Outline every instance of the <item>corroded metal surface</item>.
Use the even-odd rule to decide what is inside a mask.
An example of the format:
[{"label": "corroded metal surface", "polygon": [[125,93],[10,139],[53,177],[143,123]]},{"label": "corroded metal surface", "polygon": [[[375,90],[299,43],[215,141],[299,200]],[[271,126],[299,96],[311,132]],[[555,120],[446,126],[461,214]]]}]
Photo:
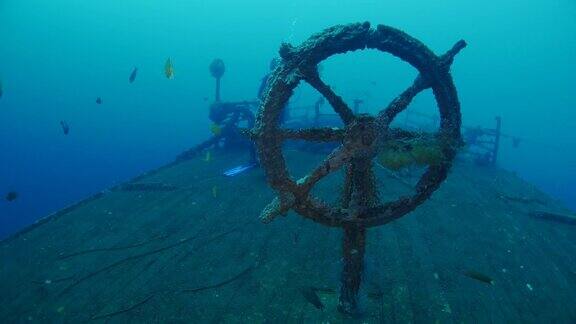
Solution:
[{"label": "corroded metal surface", "polygon": [[[255,126],[251,135],[256,142],[261,163],[266,172],[269,184],[278,192],[279,197],[266,207],[260,216],[263,221],[268,222],[292,209],[302,216],[327,226],[344,228],[342,287],[340,293],[339,309],[346,314],[358,314],[358,294],[360,287],[366,228],[385,224],[405,215],[427,200],[446,178],[461,139],[460,128],[461,124],[460,107],[456,91],[449,70],[454,57],[467,44],[460,40],[445,55],[437,56],[423,44],[400,30],[381,25],[371,29],[369,22],[345,25],[335,26],[311,37],[298,47],[283,43],[280,49],[281,64],[274,72],[263,104],[260,109]],[[433,91],[441,118],[440,128],[435,137],[440,146],[443,158],[439,163],[429,166],[416,185],[414,195],[399,198],[394,201],[380,202],[376,194],[372,160],[390,139],[398,140],[419,136],[406,131],[392,129],[390,125],[396,116],[406,109],[415,96],[430,87]],[[376,116],[356,115],[344,100],[331,89],[319,76],[317,65],[332,55],[363,49],[374,49],[394,55],[410,64],[420,72],[413,83]],[[281,129],[279,122],[283,110],[298,84],[303,81],[308,83],[328,101],[345,125],[343,129],[318,128],[294,130]],[[290,176],[282,151],[283,141],[293,139],[324,142],[336,142],[341,143],[323,162],[301,179],[295,180]],[[342,199],[339,205],[329,205],[311,194],[312,189],[323,177],[342,168],[346,169]]]},{"label": "corroded metal surface", "polygon": [[[277,191],[294,196],[293,209],[303,216],[326,225],[341,227],[351,223],[368,227],[382,225],[404,215],[414,209],[431,195],[445,178],[456,152],[456,147],[460,140],[460,107],[449,69],[454,57],[466,44],[460,40],[452,49],[442,56],[437,56],[422,43],[399,30],[380,25],[373,29],[367,22],[333,27],[313,36],[297,48],[284,43],[280,50],[283,62],[275,71],[264,103],[261,108],[252,134],[257,144],[260,158],[271,186]],[[372,158],[384,138],[396,137],[401,139],[411,135],[408,131],[392,130],[390,125],[394,118],[405,109],[417,94],[428,88],[433,90],[440,111],[441,125],[436,137],[440,140],[445,159],[440,165],[430,167],[417,184],[415,195],[384,203],[375,203],[361,211],[341,206],[330,206],[309,194],[312,186],[322,178],[359,158]],[[368,48],[390,53],[413,65],[420,73],[412,85],[397,97],[374,118],[354,115],[350,107],[321,80],[317,71],[317,64],[332,55]],[[278,121],[282,111],[296,87],[302,81],[307,82],[324,96],[345,123],[345,129],[333,129],[325,128],[294,130],[281,129]],[[291,178],[281,151],[282,144],[285,139],[297,139],[315,141],[336,141],[342,143],[323,163],[305,177],[296,181]],[[269,215],[263,215],[267,220]]]}]

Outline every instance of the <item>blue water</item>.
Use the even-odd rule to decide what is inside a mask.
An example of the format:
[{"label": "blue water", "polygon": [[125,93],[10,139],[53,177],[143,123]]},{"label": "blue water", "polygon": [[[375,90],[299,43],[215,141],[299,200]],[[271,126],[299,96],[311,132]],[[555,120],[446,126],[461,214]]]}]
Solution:
[{"label": "blue water", "polygon": [[[503,139],[499,166],[513,171],[571,207],[576,209],[576,135],[576,78],[576,3],[572,0],[484,1],[480,2],[415,0],[392,3],[381,1],[225,1],[127,0],[123,1],[3,0],[0,4],[0,79],[4,93],[0,101],[0,193],[16,190],[21,196],[13,202],[0,201],[0,237],[4,237],[46,215],[103,189],[170,161],[179,153],[209,136],[208,104],[213,99],[214,83],[206,68],[215,57],[223,58],[227,68],[223,81],[223,97],[228,100],[252,99],[281,42],[299,43],[314,33],[335,24],[363,21],[386,24],[404,30],[422,41],[440,55],[461,38],[470,44],[456,59],[452,70],[461,101],[464,124],[493,127],[495,115],[502,116],[504,132],[524,139],[519,148],[513,148],[510,139]],[[374,112],[410,83],[417,73],[405,64],[380,54],[368,52],[333,58],[324,64],[325,77],[346,100],[362,97],[368,110]],[[164,62],[168,57],[174,62],[175,78],[169,81],[163,74]],[[432,97],[428,93],[413,104],[424,111]],[[312,104],[315,97],[304,92],[294,104]],[[70,124],[70,134],[64,137],[59,124],[62,119]],[[128,78],[134,66],[140,69],[135,82],[130,85]],[[103,105],[95,104],[96,97],[102,97]]]}]

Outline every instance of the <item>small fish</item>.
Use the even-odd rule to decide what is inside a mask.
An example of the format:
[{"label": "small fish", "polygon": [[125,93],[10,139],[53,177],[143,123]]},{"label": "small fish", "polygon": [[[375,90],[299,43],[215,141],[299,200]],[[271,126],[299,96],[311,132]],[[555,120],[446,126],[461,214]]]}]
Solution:
[{"label": "small fish", "polygon": [[468,277],[484,283],[492,285],[494,284],[494,280],[488,276],[482,273],[478,272],[474,270],[469,270],[465,272],[464,275]]},{"label": "small fish", "polygon": [[6,201],[11,202],[17,199],[19,195],[17,192],[13,191],[9,192],[8,192],[5,197]]},{"label": "small fish", "polygon": [[211,152],[212,151],[207,151],[204,159],[205,162],[210,162],[212,161]]},{"label": "small fish", "polygon": [[102,101],[101,97],[97,97],[96,100],[96,104],[100,105],[101,103],[102,105]]},{"label": "small fish", "polygon": [[216,198],[217,196],[218,191],[218,187],[217,186],[213,186],[212,189],[212,194],[213,198]]},{"label": "small fish", "polygon": [[222,132],[222,127],[217,124],[213,123],[210,127],[210,129],[213,135],[217,136],[221,134]]},{"label": "small fish", "polygon": [[138,68],[136,67],[134,67],[134,68],[130,75],[129,79],[129,83],[133,83],[135,80],[138,72]]},{"label": "small fish", "polygon": [[173,79],[174,77],[174,70],[171,59],[169,58],[168,58],[165,63],[164,71],[167,78],[169,79]]},{"label": "small fish", "polygon": [[323,310],[324,306],[322,302],[314,289],[309,287],[305,287],[307,288],[301,288],[300,291],[303,296],[306,300],[308,302],[314,306],[318,309]]},{"label": "small fish", "polygon": [[60,123],[62,130],[64,134],[64,135],[68,135],[70,130],[70,128],[68,124],[64,121],[60,121]]}]

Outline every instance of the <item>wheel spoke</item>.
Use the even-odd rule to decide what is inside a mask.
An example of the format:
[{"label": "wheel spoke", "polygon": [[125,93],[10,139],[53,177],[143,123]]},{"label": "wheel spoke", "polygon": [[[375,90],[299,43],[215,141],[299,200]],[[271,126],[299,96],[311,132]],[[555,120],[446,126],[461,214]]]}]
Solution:
[{"label": "wheel spoke", "polygon": [[407,130],[400,128],[390,128],[388,131],[381,134],[380,148],[387,145],[391,143],[396,143],[400,144],[405,145],[416,142],[429,142],[434,140],[436,136],[435,134],[427,132],[422,132]]},{"label": "wheel spoke", "polygon": [[406,130],[399,128],[391,128],[389,131],[386,139],[402,141],[407,141],[421,139],[432,139],[436,136],[434,134],[426,132],[418,132]]},{"label": "wheel spoke", "polygon": [[[379,123],[382,125],[390,125],[394,118],[400,113],[406,109],[416,95],[425,90],[431,87],[431,83],[424,77],[420,74],[414,81],[413,84],[398,96],[384,109],[380,112],[377,118]],[[440,66],[445,69],[448,70],[453,62],[454,58],[466,45],[466,41],[460,40],[452,48],[443,55],[439,57]]]},{"label": "wheel spoke", "polygon": [[343,208],[347,209],[350,205],[353,189],[353,172],[352,168],[350,164],[348,164],[345,168],[345,176],[343,188],[342,193],[341,202],[342,208]]},{"label": "wheel spoke", "polygon": [[347,162],[351,159],[352,154],[351,150],[347,146],[341,145],[332,152],[328,156],[325,160],[310,173],[306,176],[297,181],[298,184],[302,190],[307,191],[313,186],[322,178],[330,173],[338,170]]},{"label": "wheel spoke", "polygon": [[364,209],[374,204],[377,200],[376,187],[376,181],[374,172],[372,168],[372,160],[358,160],[351,163],[353,175],[353,191],[352,200],[356,208]]},{"label": "wheel spoke", "polygon": [[446,69],[449,69],[453,62],[455,56],[463,49],[467,46],[467,43],[463,40],[459,41],[453,45],[453,47],[440,57],[441,66]]},{"label": "wheel spoke", "polygon": [[339,142],[343,141],[344,135],[344,129],[324,127],[326,128],[319,128],[297,129],[284,129],[280,130],[280,134],[283,139],[302,140],[318,142]]},{"label": "wheel spoke", "polygon": [[398,128],[394,128],[389,131],[387,139],[402,142],[409,144],[411,143],[415,144],[433,146],[449,148],[453,150],[457,150],[464,144],[460,141],[456,141],[441,135],[441,133],[420,132],[410,131],[405,130]]},{"label": "wheel spoke", "polygon": [[335,94],[331,88],[331,87],[324,83],[319,76],[317,70],[307,73],[304,79],[307,82],[321,94],[323,95],[343,121],[345,125],[351,123],[354,119],[354,113],[341,97]]},{"label": "wheel spoke", "polygon": [[421,92],[430,87],[429,83],[427,82],[419,75],[415,80],[412,85],[405,90],[398,96],[384,109],[377,115],[377,120],[380,125],[389,126],[396,116],[406,109],[413,99]]}]

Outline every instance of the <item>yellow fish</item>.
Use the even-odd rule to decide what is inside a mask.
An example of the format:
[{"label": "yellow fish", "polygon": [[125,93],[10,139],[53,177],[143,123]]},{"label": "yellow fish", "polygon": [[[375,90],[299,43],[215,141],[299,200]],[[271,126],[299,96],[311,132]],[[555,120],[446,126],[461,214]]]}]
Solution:
[{"label": "yellow fish", "polygon": [[211,131],[213,135],[217,136],[221,134],[222,132],[222,128],[217,124],[213,123],[210,128]]},{"label": "yellow fish", "polygon": [[212,160],[211,153],[210,151],[207,151],[204,159],[205,162],[210,162]]},{"label": "yellow fish", "polygon": [[169,57],[166,61],[164,69],[165,74],[168,79],[173,79],[174,77],[174,70],[171,59]]},{"label": "yellow fish", "polygon": [[212,189],[212,194],[213,198],[216,198],[217,196],[217,188],[218,190],[217,186],[213,186]]}]

